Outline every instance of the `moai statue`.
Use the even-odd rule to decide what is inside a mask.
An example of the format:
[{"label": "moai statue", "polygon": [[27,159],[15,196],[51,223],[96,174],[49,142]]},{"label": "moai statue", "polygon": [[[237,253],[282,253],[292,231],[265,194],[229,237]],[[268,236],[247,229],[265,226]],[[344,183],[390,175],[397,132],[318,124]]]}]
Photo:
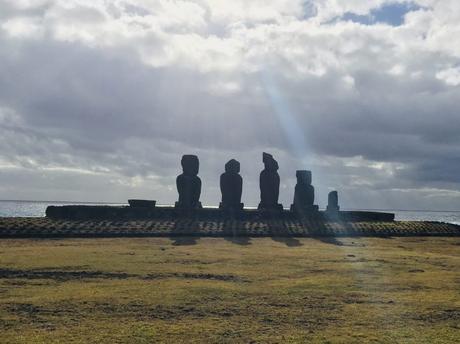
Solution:
[{"label": "moai statue", "polygon": [[242,189],[242,185],[243,181],[241,176],[239,175],[240,169],[240,164],[236,159],[232,159],[225,164],[225,172],[220,177],[220,187],[222,195],[222,201],[219,206],[219,208],[227,210],[239,210],[243,209],[244,204],[241,203]]},{"label": "moai statue", "polygon": [[203,207],[199,201],[200,196],[201,192],[201,181],[198,176],[199,166],[199,161],[197,155],[183,155],[181,162],[183,173],[177,177],[176,182],[177,188],[179,195],[179,200],[175,203],[176,208],[189,209],[194,209]]},{"label": "moai statue", "polygon": [[265,210],[276,210],[278,211],[283,209],[282,205],[278,203],[279,195],[280,178],[277,171],[279,167],[277,162],[272,155],[264,152],[263,155],[263,161],[265,168],[260,174],[260,188],[261,200],[258,209]]},{"label": "moai statue", "polygon": [[301,214],[306,214],[318,211],[318,206],[314,204],[314,196],[315,198],[314,188],[311,184],[312,180],[312,176],[311,171],[303,170],[296,170],[297,183],[295,187],[294,200],[291,206],[291,210]]},{"label": "moai statue", "polygon": [[328,204],[326,210],[329,213],[336,214],[339,212],[340,208],[338,204],[338,192],[336,191],[331,191],[328,195]]}]

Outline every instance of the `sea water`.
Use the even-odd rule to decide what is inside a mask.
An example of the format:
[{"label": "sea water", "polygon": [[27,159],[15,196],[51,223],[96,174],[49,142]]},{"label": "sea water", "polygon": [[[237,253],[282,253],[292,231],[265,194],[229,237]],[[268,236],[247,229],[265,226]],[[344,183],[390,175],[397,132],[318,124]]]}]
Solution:
[{"label": "sea water", "polygon": [[[128,204],[104,203],[70,202],[36,201],[0,201],[0,217],[41,217],[45,216],[45,211],[47,206],[52,205],[60,206],[61,205],[68,205],[72,204],[77,205],[126,205]],[[425,210],[421,211],[399,210],[393,210],[390,209],[381,211],[395,213],[396,217],[396,220],[425,221],[435,221],[452,223],[460,225],[460,211],[437,211]],[[349,210],[361,210],[359,209],[346,209]],[[370,211],[372,209],[365,209]]]},{"label": "sea water", "polygon": [[44,201],[18,201],[0,200],[0,217],[41,217],[45,216],[45,211],[48,206],[53,205],[57,206],[68,205],[121,205],[123,204],[107,203],[98,203],[78,202]]}]

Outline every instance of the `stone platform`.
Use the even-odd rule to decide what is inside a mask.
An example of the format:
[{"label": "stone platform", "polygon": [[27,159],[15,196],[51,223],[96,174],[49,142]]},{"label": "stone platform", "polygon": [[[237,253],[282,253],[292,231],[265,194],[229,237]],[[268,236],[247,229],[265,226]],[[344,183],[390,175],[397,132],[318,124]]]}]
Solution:
[{"label": "stone platform", "polygon": [[394,221],[394,214],[377,212],[343,211],[333,213],[317,211],[299,216],[296,212],[285,210],[272,211],[252,209],[246,209],[236,212],[230,212],[214,208],[206,208],[187,210],[168,207],[92,206],[71,205],[67,206],[49,206],[46,211],[46,218],[0,218],[0,238],[114,237],[170,237],[181,236],[224,237],[231,236],[254,237],[302,237],[325,236],[345,237],[352,236],[377,237],[402,236],[460,236],[460,226],[435,222],[404,222]]},{"label": "stone platform", "polygon": [[81,220],[55,219],[43,217],[44,218],[0,218],[0,238],[66,238],[73,237],[77,238],[118,237],[169,237],[186,236],[209,237],[230,237],[234,236],[251,237],[358,237],[434,236],[460,236],[460,226],[445,223],[433,222],[366,221],[330,221],[318,218],[314,219],[306,219],[286,218],[282,219],[258,218],[238,220],[203,218],[177,218],[135,219],[115,220],[103,219]]},{"label": "stone platform", "polygon": [[[215,208],[208,208],[186,209],[176,208],[171,206],[153,207],[109,206],[67,205],[69,206],[49,206],[46,210],[46,217],[54,219],[77,220],[100,220],[104,219],[111,220],[168,220],[173,221],[186,218],[198,220],[219,221],[224,221],[230,219],[249,221],[257,221],[265,219],[292,220],[299,219],[299,215],[295,212],[284,209],[269,210],[247,209],[231,212]],[[383,221],[390,222],[394,220],[394,213],[357,211],[341,211],[334,213],[330,213],[323,211],[313,211],[301,215],[300,217],[320,221],[344,221],[351,222],[374,221]]]}]

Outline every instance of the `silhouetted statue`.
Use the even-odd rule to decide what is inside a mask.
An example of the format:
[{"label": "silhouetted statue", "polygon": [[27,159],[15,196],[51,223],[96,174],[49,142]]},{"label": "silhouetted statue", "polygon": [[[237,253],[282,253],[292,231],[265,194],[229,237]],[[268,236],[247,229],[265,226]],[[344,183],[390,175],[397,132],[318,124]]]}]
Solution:
[{"label": "silhouetted statue", "polygon": [[282,210],[283,208],[281,204],[278,204],[279,194],[280,179],[279,175],[277,171],[279,167],[277,162],[272,155],[264,152],[263,155],[263,162],[265,166],[264,170],[260,174],[260,188],[261,200],[258,208],[266,210]]},{"label": "silhouetted statue", "polygon": [[305,213],[314,212],[318,210],[318,206],[314,204],[315,193],[314,192],[314,188],[311,184],[312,180],[312,176],[311,171],[303,170],[296,170],[297,183],[295,187],[294,200],[291,206],[291,211],[295,211],[299,213]]},{"label": "silhouetted statue", "polygon": [[338,204],[338,192],[336,191],[331,191],[328,195],[328,204],[326,210],[328,212],[333,213],[337,213],[340,209],[339,205]]},{"label": "silhouetted statue", "polygon": [[225,164],[225,172],[220,177],[220,187],[222,195],[222,201],[219,207],[222,209],[243,209],[244,204],[241,203],[242,187],[242,178],[239,174],[240,170],[240,164],[236,159],[232,159]]},{"label": "silhouetted statue", "polygon": [[201,192],[201,181],[198,176],[199,166],[199,161],[197,155],[183,155],[181,162],[183,173],[177,177],[176,182],[177,188],[179,195],[179,199],[176,203],[176,208],[192,209],[197,208],[201,208],[201,204],[199,200]]}]

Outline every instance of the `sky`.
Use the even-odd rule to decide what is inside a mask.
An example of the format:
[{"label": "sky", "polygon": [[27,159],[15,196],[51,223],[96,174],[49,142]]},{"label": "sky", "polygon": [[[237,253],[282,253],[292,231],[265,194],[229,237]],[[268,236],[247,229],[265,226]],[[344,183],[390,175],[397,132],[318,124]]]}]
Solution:
[{"label": "sky", "polygon": [[248,206],[257,206],[259,199],[258,173],[263,169],[262,152],[270,152],[280,164],[280,200],[286,208],[292,203],[296,169],[312,170],[317,202],[322,209],[327,205],[327,192],[338,189],[341,208],[360,209],[415,209],[460,210],[460,0],[389,1],[385,0],[231,0],[166,1],[162,0],[0,0],[0,199],[92,201],[126,202],[128,198],[156,199],[159,204],[171,204],[178,198],[174,179],[181,173],[180,160],[183,154],[199,155],[203,205],[217,205],[220,201],[219,178],[227,161],[234,158],[240,161],[243,180],[243,202]]}]

